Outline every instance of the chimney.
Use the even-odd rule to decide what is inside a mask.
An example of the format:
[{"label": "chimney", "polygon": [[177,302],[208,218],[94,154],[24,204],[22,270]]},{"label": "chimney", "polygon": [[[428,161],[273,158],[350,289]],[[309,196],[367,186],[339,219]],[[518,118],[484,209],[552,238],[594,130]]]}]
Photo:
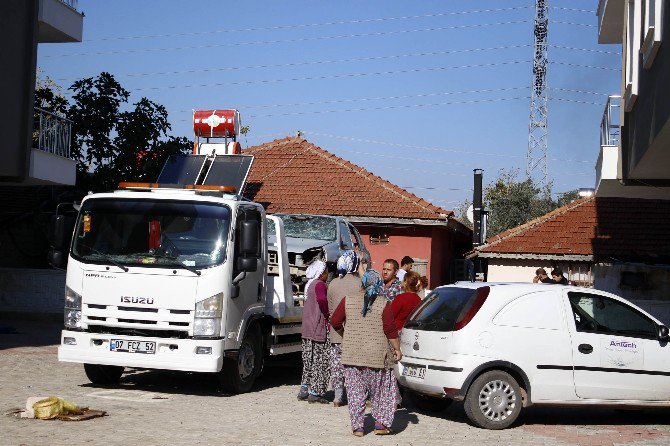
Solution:
[{"label": "chimney", "polygon": [[483,169],[474,169],[474,181],[473,204],[473,247],[477,247],[483,244],[482,233],[483,199],[482,194],[482,189]]}]

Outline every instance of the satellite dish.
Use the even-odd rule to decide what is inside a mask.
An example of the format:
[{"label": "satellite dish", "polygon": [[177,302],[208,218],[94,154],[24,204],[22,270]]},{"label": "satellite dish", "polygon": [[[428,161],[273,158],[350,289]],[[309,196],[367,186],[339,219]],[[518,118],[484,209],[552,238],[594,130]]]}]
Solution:
[{"label": "satellite dish", "polygon": [[466,216],[471,223],[474,223],[474,210],[473,205],[471,205],[467,208],[466,215]]}]

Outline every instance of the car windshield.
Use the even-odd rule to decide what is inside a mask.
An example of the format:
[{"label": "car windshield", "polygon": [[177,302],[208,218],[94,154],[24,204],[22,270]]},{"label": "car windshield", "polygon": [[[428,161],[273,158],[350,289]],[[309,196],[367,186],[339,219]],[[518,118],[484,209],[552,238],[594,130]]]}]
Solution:
[{"label": "car windshield", "polygon": [[[323,216],[299,215],[280,215],[283,221],[286,237],[313,239],[328,241],[336,241],[337,233],[336,219],[331,217]],[[268,235],[274,235],[274,226],[268,225]]]},{"label": "car windshield", "polygon": [[228,207],[211,203],[164,200],[134,200],[113,198],[109,199],[93,199],[85,201],[79,214],[72,245],[72,257],[85,262],[137,266],[174,267],[180,265],[187,268],[203,268],[222,263],[226,255],[226,244],[230,221],[230,211]]},{"label": "car windshield", "polygon": [[425,298],[421,304],[410,317],[405,325],[406,328],[410,328],[416,330],[439,331],[454,331],[454,327],[456,323],[469,309],[472,305],[477,294],[477,289],[450,287],[436,289]]}]

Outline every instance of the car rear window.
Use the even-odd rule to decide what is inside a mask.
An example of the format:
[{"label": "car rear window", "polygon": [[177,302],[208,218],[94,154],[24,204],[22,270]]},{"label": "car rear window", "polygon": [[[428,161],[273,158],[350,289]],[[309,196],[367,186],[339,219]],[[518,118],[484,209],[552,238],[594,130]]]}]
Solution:
[{"label": "car rear window", "polygon": [[469,288],[447,287],[437,289],[429,294],[406,322],[405,327],[416,330],[437,331],[456,331],[465,326],[474,316],[484,302],[489,293],[489,287],[483,287],[475,289]]}]

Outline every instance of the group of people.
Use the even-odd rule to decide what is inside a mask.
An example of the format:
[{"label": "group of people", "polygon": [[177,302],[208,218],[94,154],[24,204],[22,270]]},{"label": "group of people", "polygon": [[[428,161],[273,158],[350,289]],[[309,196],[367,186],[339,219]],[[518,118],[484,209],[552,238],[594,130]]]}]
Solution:
[{"label": "group of people", "polygon": [[366,403],[369,399],[375,421],[374,433],[378,435],[390,435],[395,412],[401,401],[398,386],[393,370],[395,363],[401,359],[399,333],[410,314],[422,302],[419,293],[426,285],[426,278],[411,270],[413,260],[406,256],[402,261],[402,269],[395,259],[384,260],[381,274],[375,270],[354,250],[343,252],[337,262],[336,277],[327,284],[328,271],[325,263],[317,259],[308,266],[302,326],[302,350],[303,370],[300,389],[297,398],[312,403],[329,404],[324,395],[330,386],[334,393],[333,406],[338,407],[348,404],[352,433],[362,437]]},{"label": "group of people", "polygon": [[542,283],[553,284],[568,285],[569,283],[568,279],[563,275],[562,269],[557,267],[551,271],[551,278],[549,276],[544,268],[539,268],[536,270],[536,274],[533,279],[533,283]]}]

